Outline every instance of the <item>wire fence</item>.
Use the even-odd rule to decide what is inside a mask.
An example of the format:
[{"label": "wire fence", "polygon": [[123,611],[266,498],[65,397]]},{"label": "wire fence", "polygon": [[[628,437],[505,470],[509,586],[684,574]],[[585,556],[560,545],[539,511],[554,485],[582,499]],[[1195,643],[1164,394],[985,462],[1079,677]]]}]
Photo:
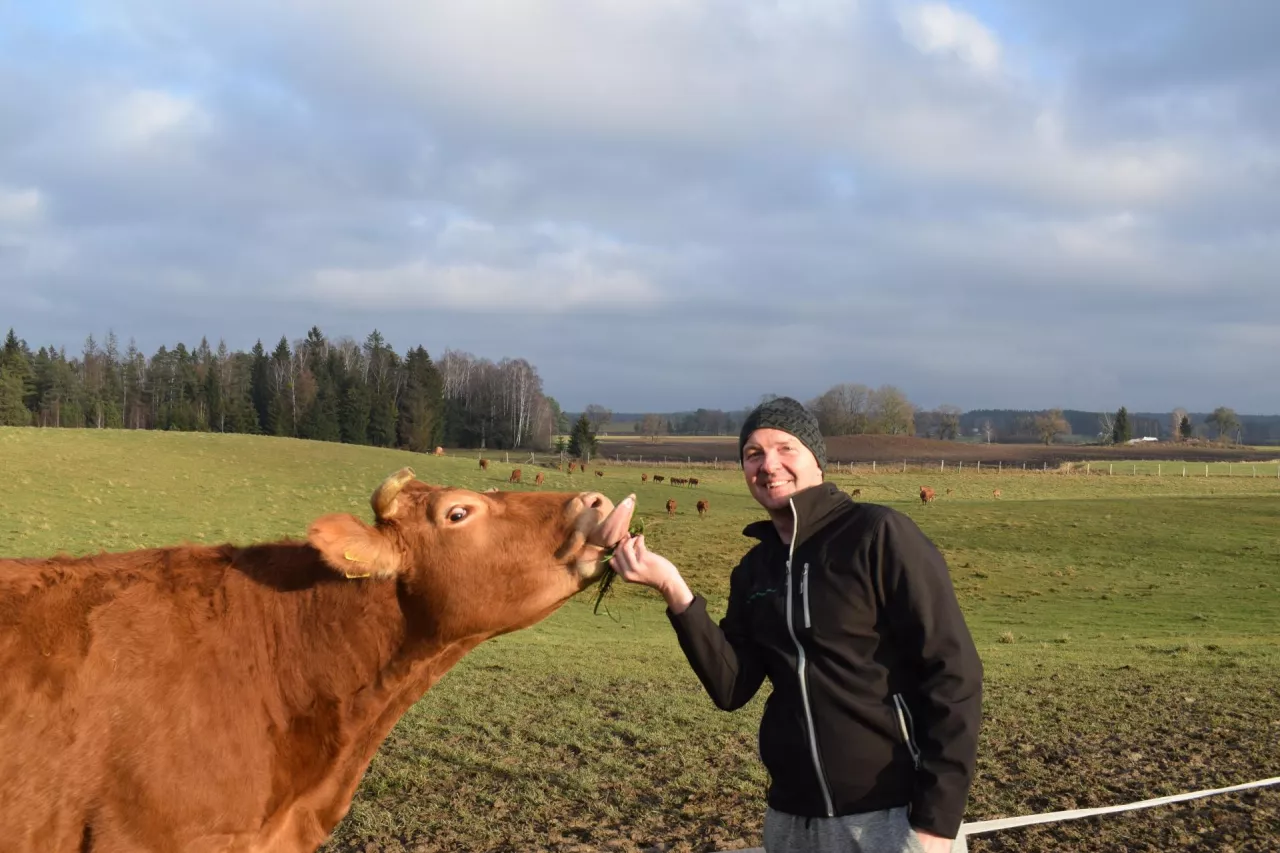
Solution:
[{"label": "wire fence", "polygon": [[[1217,477],[1280,478],[1280,461],[1250,462],[1134,461],[1077,461],[1050,463],[967,460],[919,460],[903,459],[849,462],[833,461],[828,463],[828,473],[853,476],[918,472],[934,474],[1008,474],[1017,473],[1074,476]],[[563,454],[522,451],[498,451],[485,458],[510,464],[526,464],[567,471],[571,462],[575,470],[603,469],[612,466],[661,469],[740,470],[738,459],[699,459],[692,456],[603,454],[582,461]]]}]

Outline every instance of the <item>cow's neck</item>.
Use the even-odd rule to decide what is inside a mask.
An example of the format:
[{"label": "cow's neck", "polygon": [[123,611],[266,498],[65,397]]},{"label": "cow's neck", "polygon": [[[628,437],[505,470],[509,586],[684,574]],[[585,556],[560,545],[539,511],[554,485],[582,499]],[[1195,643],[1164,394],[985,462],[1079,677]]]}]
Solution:
[{"label": "cow's neck", "polygon": [[[290,543],[246,548],[238,553],[235,566],[255,585],[265,585],[288,593],[259,596],[273,611],[261,613],[277,661],[288,661],[288,667],[276,667],[280,688],[280,711],[288,723],[303,719],[313,749],[300,751],[311,756],[310,767],[289,768],[294,778],[311,776],[312,809],[329,800],[340,805],[341,811],[331,818],[334,825],[343,815],[368,764],[399,718],[453,665],[487,636],[441,637],[422,617],[405,608],[395,580],[346,579],[332,572],[308,545]],[[324,743],[319,755],[313,746]]]}]

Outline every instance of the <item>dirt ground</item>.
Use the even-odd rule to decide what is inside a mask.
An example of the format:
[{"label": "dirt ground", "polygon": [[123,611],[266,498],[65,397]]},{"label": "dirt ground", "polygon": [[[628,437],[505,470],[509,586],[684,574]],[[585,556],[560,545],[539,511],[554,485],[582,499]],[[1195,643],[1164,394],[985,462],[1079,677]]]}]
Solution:
[{"label": "dirt ground", "polygon": [[[1273,461],[1280,457],[1280,449],[1232,448],[1205,444],[1156,442],[1121,446],[970,443],[900,436],[858,435],[827,438],[827,454],[830,461],[844,464],[901,461],[916,463],[938,460],[1014,464],[1024,463],[1054,466],[1064,462],[1090,460],[1166,460],[1192,462]],[[601,442],[600,450],[611,460],[619,455],[624,462],[637,459],[704,462],[736,460],[737,440],[729,437],[659,437],[656,441],[611,439]]]}]

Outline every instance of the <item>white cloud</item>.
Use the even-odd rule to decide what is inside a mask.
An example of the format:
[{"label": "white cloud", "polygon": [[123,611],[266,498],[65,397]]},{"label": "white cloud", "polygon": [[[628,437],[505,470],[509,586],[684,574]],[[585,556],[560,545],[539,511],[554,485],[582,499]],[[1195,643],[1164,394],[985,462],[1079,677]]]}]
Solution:
[{"label": "white cloud", "polygon": [[110,148],[126,152],[146,148],[182,132],[201,132],[209,129],[210,117],[193,99],[154,89],[136,89],[119,94],[112,94],[104,105],[100,117],[99,131],[101,140]]},{"label": "white cloud", "polygon": [[974,17],[945,3],[931,2],[904,8],[898,15],[904,34],[917,49],[926,54],[951,54],[975,70],[991,74],[999,69],[1001,54],[1000,43],[993,33]]},{"label": "white cloud", "polygon": [[44,195],[37,188],[15,189],[8,189],[0,184],[0,227],[8,226],[13,227],[30,226],[38,223],[44,218],[45,206]]}]

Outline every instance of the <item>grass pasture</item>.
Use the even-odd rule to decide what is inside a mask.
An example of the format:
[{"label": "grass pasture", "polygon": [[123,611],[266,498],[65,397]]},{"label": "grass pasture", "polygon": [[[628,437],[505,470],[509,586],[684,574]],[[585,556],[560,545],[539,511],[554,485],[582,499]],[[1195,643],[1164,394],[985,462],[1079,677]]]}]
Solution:
[{"label": "grass pasture", "polygon": [[[1274,476],[1176,476],[1145,461],[1123,476],[957,471],[835,475],[835,483],[910,514],[943,550],[986,669],[985,719],[969,820],[1126,802],[1280,775],[1280,481]],[[326,851],[709,851],[759,845],[765,778],[754,753],[763,694],[734,715],[716,711],[684,661],[655,594],[618,584],[597,615],[591,590],[531,629],[490,641],[465,658],[406,715],[383,746]],[[478,471],[474,451],[437,458],[394,451],[248,436],[0,428],[0,556],[36,556],[192,542],[255,541],[301,535],[314,516],[345,509],[367,517],[369,493],[386,474],[409,463],[423,480],[477,488],[504,487],[513,462]],[[1280,790],[1268,789],[1132,813],[971,838],[971,851],[1273,851],[1280,847]],[[698,489],[639,483],[640,468],[608,464],[602,478],[547,471],[547,489],[600,488],[616,500],[636,491],[650,546],[672,558],[721,613],[729,571],[748,544],[740,529],[760,516],[734,470],[697,470]],[[939,498],[926,507],[916,497],[920,484],[936,488]],[[712,504],[705,520],[693,511],[698,497]],[[668,497],[680,504],[674,519],[662,509]]]}]

